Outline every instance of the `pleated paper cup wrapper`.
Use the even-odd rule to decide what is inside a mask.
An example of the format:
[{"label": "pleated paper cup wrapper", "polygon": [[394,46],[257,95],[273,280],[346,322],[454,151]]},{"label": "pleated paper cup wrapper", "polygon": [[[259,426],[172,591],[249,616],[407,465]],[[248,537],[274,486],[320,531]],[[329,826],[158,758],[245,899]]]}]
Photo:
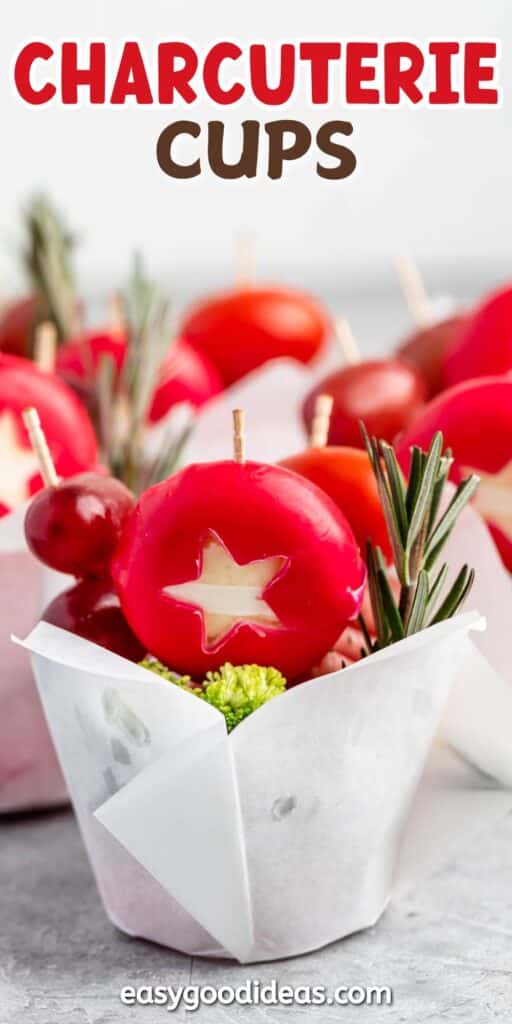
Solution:
[{"label": "pleated paper cup wrapper", "polygon": [[411,805],[449,689],[471,663],[475,653],[470,631],[484,627],[481,617],[472,613],[428,629],[344,670],[300,685],[269,702],[228,734],[223,716],[214,708],[145,669],[55,627],[41,622],[26,640],[44,707],[106,910],[113,922],[124,931],[194,955],[229,956],[246,963],[301,954],[375,923],[389,899],[401,841]]},{"label": "pleated paper cup wrapper", "polygon": [[23,649],[12,644],[10,634],[25,635],[39,618],[45,606],[66,584],[66,578],[40,565],[27,549],[23,532],[24,508],[0,519],[0,813],[14,812],[62,804],[67,798],[65,785],[33,679],[29,656]]}]

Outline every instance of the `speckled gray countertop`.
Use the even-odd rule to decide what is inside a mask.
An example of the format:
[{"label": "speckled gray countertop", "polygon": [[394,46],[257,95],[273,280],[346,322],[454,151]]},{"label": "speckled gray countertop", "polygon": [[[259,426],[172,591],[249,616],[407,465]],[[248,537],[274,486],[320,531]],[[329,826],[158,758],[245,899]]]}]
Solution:
[{"label": "speckled gray countertop", "polygon": [[[262,1020],[307,1019],[355,1022],[433,1022],[475,1024],[512,1019],[512,814],[482,835],[450,865],[422,884],[412,896],[394,901],[374,928],[304,957],[252,967],[194,959],[139,940],[130,939],[116,931],[105,917],[72,814],[66,811],[34,817],[13,818],[0,823],[0,1024],[112,1024],[126,1020],[151,1024],[168,1018],[165,1007],[123,1007],[118,999],[121,988],[129,984],[175,985],[188,983],[239,984],[247,978],[278,979],[282,984],[389,985],[394,989],[394,1005],[368,1008],[312,1007],[206,1007],[198,1011],[202,1018],[218,1024]],[[192,1016],[183,1007],[172,1016],[179,1021]]]}]

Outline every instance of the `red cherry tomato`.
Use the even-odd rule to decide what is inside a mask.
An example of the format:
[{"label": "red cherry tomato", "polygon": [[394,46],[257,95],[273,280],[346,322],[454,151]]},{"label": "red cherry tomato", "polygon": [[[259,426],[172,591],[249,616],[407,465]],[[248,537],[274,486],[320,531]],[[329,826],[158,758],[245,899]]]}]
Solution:
[{"label": "red cherry tomato", "polygon": [[83,406],[69,388],[55,375],[42,372],[29,360],[0,353],[0,436],[2,443],[2,472],[0,476],[0,515],[10,510],[41,488],[42,482],[22,418],[23,409],[32,406],[37,409],[58,474],[65,477],[95,466],[98,458],[97,443],[92,425]]},{"label": "red cherry tomato", "polygon": [[82,637],[134,662],[140,661],[145,655],[145,650],[131,631],[123,615],[118,596],[113,590],[111,580],[86,579],[81,581],[55,598],[48,606],[42,615],[43,620]]},{"label": "red cherry tomato", "polygon": [[310,363],[324,348],[329,329],[326,315],[320,304],[306,294],[288,289],[269,288],[237,289],[216,295],[192,308],[182,325],[182,335],[215,365],[225,385],[229,385],[269,360],[280,357],[289,357],[303,363]]},{"label": "red cherry tomato", "polygon": [[428,397],[434,397],[444,388],[442,365],[447,355],[456,343],[468,320],[467,314],[459,314],[426,327],[418,329],[404,340],[397,351],[397,356],[404,362],[414,367],[423,377],[426,383]]},{"label": "red cherry tomato", "polygon": [[37,314],[37,302],[35,297],[27,297],[8,305],[0,317],[0,352],[21,356],[29,356],[31,348],[32,334]]},{"label": "red cherry tomato", "polygon": [[499,290],[488,296],[467,320],[456,342],[446,354],[442,369],[444,386],[448,387],[476,377],[512,372],[512,286]]},{"label": "red cherry tomato", "polygon": [[456,481],[468,475],[468,470],[474,470],[482,477],[475,499],[475,504],[489,525],[507,568],[512,569],[512,377],[487,377],[473,380],[449,389],[425,406],[416,419],[398,440],[397,452],[404,469],[408,470],[411,445],[427,448],[435,432],[440,429],[443,433],[445,446],[452,449],[455,460],[452,475]]},{"label": "red cherry tomato", "polygon": [[[221,390],[221,381],[214,367],[181,338],[171,344],[168,352],[162,363],[158,382],[148,416],[150,422],[157,422],[175,405],[181,402],[187,402],[197,409]],[[71,383],[80,385],[97,372],[102,357],[108,355],[113,359],[117,373],[121,373],[127,354],[126,340],[123,336],[103,332],[72,340],[61,347],[57,359],[57,369]]]},{"label": "red cherry tomato", "polygon": [[364,448],[359,425],[360,420],[364,422],[370,435],[391,442],[396,435],[417,413],[425,398],[425,384],[417,371],[398,360],[383,360],[370,360],[344,367],[328,376],[313,389],[306,399],[303,408],[303,418],[307,430],[310,435],[317,396],[324,393],[333,396],[333,407],[330,421],[329,444]]},{"label": "red cherry tomato", "polygon": [[351,447],[331,446],[322,448],[312,448],[283,460],[280,465],[299,474],[318,486],[332,499],[348,520],[364,557],[368,538],[381,548],[386,559],[391,562],[392,553],[377,486],[369,459],[365,451]]},{"label": "red cherry tomato", "polygon": [[243,464],[228,461],[190,466],[143,494],[129,521],[113,561],[113,576],[125,616],[144,647],[171,667],[198,678],[225,662],[271,664],[292,680],[307,670],[336,640],[345,624],[358,614],[367,574],[351,529],[333,502],[313,484],[280,467],[250,462]]},{"label": "red cherry tomato", "polygon": [[25,535],[29,547],[38,559],[55,570],[79,577],[108,575],[111,556],[119,541],[123,527],[135,504],[134,496],[121,482],[112,478],[89,472],[78,475],[62,481],[55,487],[47,487],[36,495],[27,510],[25,518]]}]

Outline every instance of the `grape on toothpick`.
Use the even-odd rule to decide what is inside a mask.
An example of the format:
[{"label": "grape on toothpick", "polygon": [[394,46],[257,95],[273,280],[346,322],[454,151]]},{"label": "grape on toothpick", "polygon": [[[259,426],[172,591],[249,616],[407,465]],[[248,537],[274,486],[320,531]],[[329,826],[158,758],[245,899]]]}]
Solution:
[{"label": "grape on toothpick", "polygon": [[35,408],[24,412],[24,420],[40,465],[46,488],[37,494],[29,506],[25,518],[25,533],[28,545],[38,559],[55,570],[79,577],[108,576],[111,557],[119,540],[124,525],[134,505],[134,497],[120,481],[94,472],[81,473],[60,482]]},{"label": "grape on toothpick", "polygon": [[433,397],[444,388],[443,364],[446,357],[456,343],[468,319],[467,314],[460,312],[442,319],[436,320],[432,306],[425,289],[417,264],[411,257],[403,256],[397,260],[397,268],[406,304],[409,310],[416,329],[402,342],[397,351],[397,356],[422,374],[427,386],[427,397]]},{"label": "grape on toothpick", "polygon": [[362,448],[363,444],[359,427],[359,421],[365,422],[370,433],[391,441],[410,421],[424,402],[425,390],[421,375],[412,367],[397,359],[380,359],[364,360],[360,357],[351,331],[346,320],[340,320],[336,324],[341,347],[347,365],[325,377],[308,395],[303,406],[303,419],[307,430],[310,435],[318,396],[322,394],[329,394],[333,400],[328,440],[330,444]]}]

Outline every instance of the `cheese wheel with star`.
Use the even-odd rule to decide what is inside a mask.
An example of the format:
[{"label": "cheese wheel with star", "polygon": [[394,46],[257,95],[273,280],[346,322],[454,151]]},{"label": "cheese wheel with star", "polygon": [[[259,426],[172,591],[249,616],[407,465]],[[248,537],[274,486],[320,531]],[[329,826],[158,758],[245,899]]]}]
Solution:
[{"label": "cheese wheel with star", "polygon": [[23,410],[28,407],[36,407],[59,476],[66,477],[95,466],[98,456],[96,439],[91,422],[84,408],[73,392],[54,374],[41,372],[29,359],[0,353],[0,515],[5,515],[24,502],[43,486],[37,458],[33,451],[22,416]]},{"label": "cheese wheel with star", "polygon": [[512,285],[508,284],[485,297],[467,319],[454,344],[447,349],[441,368],[443,387],[450,387],[465,381],[483,376],[512,373]]},{"label": "cheese wheel with star", "polygon": [[254,663],[278,668],[290,681],[301,675],[330,648],[348,622],[359,613],[367,574],[349,523],[333,502],[313,484],[280,467],[251,462],[224,462],[191,465],[143,494],[130,519],[113,562],[112,572],[125,616],[144,647],[171,668],[198,678],[228,661],[235,664]]},{"label": "cheese wheel with star", "polygon": [[410,449],[413,444],[426,449],[436,431],[442,430],[445,447],[452,449],[454,460],[452,477],[456,482],[475,471],[481,478],[474,500],[475,505],[487,523],[506,567],[512,571],[512,377],[489,376],[475,379],[451,388],[426,405],[409,427],[398,440],[397,453],[403,467],[407,472],[410,459]]}]

